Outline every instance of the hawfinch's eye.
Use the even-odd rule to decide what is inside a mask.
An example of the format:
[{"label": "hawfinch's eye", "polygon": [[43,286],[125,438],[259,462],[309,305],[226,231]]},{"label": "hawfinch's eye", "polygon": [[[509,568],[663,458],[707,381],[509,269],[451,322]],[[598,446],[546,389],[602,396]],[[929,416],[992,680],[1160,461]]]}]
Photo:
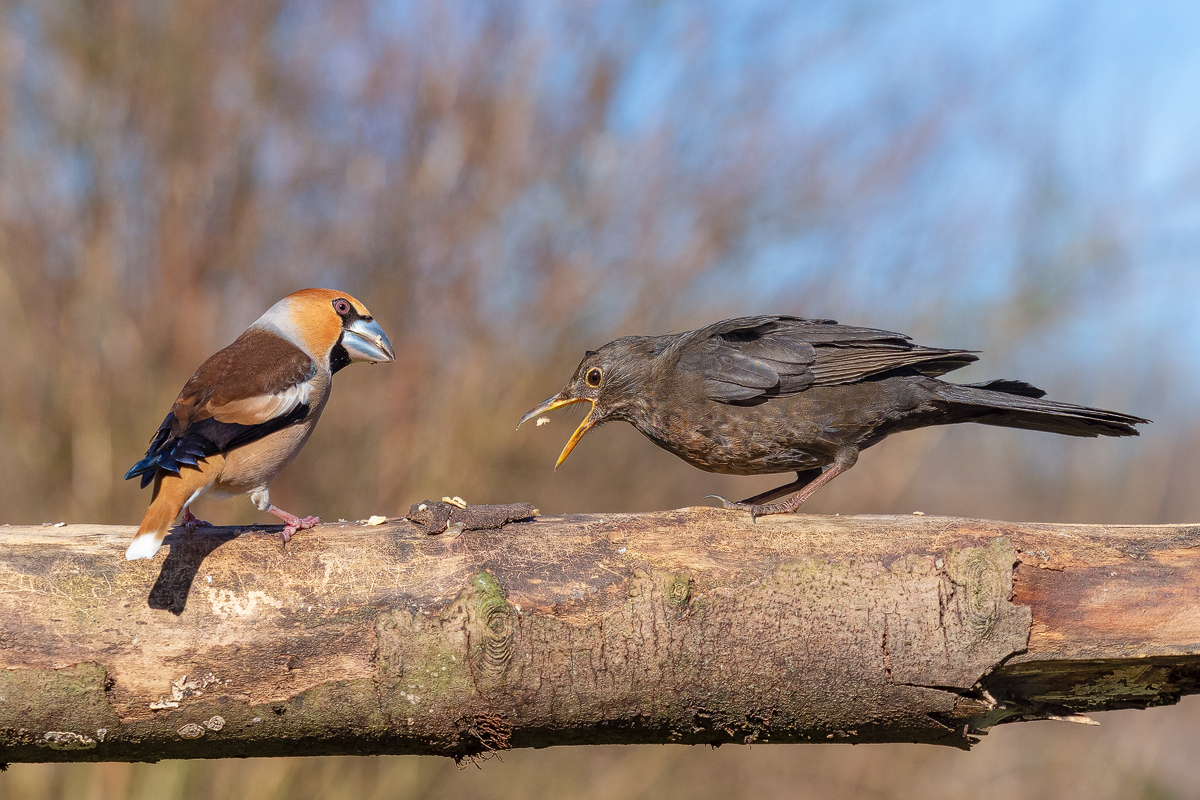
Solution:
[{"label": "hawfinch's eye", "polygon": [[602,378],[602,371],[598,368],[591,368],[586,374],[585,379],[588,385],[593,387],[597,387],[600,385]]},{"label": "hawfinch's eye", "polygon": [[333,301],[333,306],[336,312],[341,316],[347,315],[351,309],[349,302],[344,299],[340,298]]}]

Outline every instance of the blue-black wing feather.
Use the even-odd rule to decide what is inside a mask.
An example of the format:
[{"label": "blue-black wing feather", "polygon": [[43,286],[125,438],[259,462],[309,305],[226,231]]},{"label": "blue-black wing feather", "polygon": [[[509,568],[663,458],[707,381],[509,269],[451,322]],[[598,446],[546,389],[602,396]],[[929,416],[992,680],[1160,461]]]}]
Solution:
[{"label": "blue-black wing feather", "polygon": [[143,488],[151,483],[159,469],[178,474],[181,468],[187,466],[197,467],[201,459],[247,444],[303,420],[309,414],[310,406],[302,403],[286,414],[255,425],[220,422],[210,417],[196,422],[179,432],[173,432],[173,427],[178,424],[173,412],[168,414],[152,439],[144,458],[131,467],[124,477],[127,481],[141,474]]}]

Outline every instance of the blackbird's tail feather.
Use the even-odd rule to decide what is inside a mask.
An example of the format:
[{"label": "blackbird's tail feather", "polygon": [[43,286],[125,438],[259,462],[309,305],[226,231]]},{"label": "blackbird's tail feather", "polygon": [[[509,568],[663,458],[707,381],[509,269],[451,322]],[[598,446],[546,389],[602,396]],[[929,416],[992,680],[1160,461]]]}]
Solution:
[{"label": "blackbird's tail feather", "polygon": [[957,421],[968,421],[997,426],[1050,432],[1083,437],[1140,435],[1135,425],[1148,424],[1150,420],[1127,414],[1042,399],[1045,392],[1027,383],[1011,380],[996,380],[977,384],[954,384],[939,382],[939,396],[949,402],[952,409],[962,415]]},{"label": "blackbird's tail feather", "polygon": [[1039,399],[1047,395],[1045,391],[1026,382],[1012,379],[995,379],[990,381],[961,385],[970,388],[982,389],[1009,394]]}]

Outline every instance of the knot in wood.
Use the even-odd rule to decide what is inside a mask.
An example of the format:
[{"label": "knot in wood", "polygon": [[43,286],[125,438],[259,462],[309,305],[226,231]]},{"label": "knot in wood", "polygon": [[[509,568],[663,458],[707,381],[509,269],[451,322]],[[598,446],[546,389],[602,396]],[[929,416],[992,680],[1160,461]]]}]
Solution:
[{"label": "knot in wood", "polygon": [[484,656],[484,665],[498,675],[503,672],[512,654],[513,644],[513,628],[509,603],[501,598],[489,598],[481,603],[481,616],[486,632]]},{"label": "knot in wood", "polygon": [[979,639],[987,637],[994,628],[1001,600],[1006,597],[1008,576],[1001,574],[992,558],[989,550],[981,548],[972,551],[967,560],[963,576],[967,597],[968,625]]},{"label": "knot in wood", "polygon": [[479,668],[487,676],[497,678],[503,675],[511,659],[514,647],[515,631],[514,609],[504,596],[501,587],[490,574],[485,571],[472,576],[472,584],[479,593],[475,606],[475,616],[482,633],[482,646],[477,653]]},{"label": "knot in wood", "polygon": [[667,588],[667,597],[669,603],[679,609],[683,609],[689,602],[691,595],[691,577],[687,572],[674,573],[671,578]]}]

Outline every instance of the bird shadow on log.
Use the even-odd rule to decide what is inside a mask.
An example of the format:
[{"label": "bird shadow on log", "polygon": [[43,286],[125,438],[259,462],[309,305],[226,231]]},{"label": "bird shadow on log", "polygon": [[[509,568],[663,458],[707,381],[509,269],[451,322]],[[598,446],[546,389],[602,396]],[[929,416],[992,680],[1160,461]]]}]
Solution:
[{"label": "bird shadow on log", "polygon": [[213,527],[190,533],[178,528],[163,541],[171,547],[162,565],[159,575],[149,594],[148,602],[149,608],[167,610],[178,617],[183,613],[194,580],[204,559],[221,545],[236,538],[244,531],[245,527]]}]

